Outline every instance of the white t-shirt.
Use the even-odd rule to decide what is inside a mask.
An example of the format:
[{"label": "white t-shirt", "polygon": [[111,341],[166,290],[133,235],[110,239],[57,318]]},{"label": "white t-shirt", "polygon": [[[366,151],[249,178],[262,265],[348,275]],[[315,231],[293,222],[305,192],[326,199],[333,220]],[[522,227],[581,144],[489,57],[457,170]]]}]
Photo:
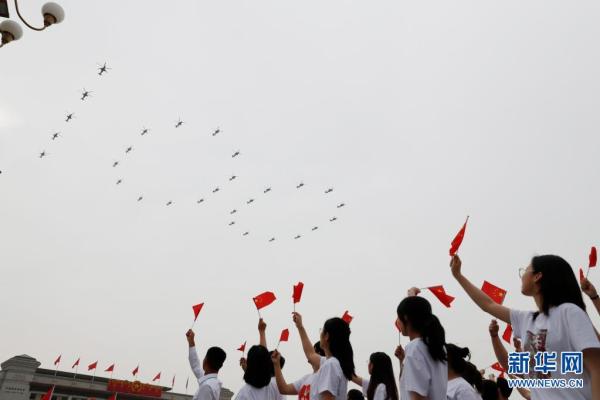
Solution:
[{"label": "white t-shirt", "polygon": [[331,357],[323,361],[321,358],[320,368],[314,375],[310,391],[310,400],[320,400],[321,398],[320,394],[327,391],[331,393],[336,400],[347,400],[347,392],[348,380],[344,375],[339,362],[335,357]]},{"label": "white t-shirt", "polygon": [[427,346],[420,338],[415,338],[405,347],[405,356],[404,363],[400,380],[400,398],[403,400],[410,399],[410,392],[416,392],[422,396],[426,396],[429,400],[446,400],[447,384],[447,365],[445,362],[435,361],[430,356]]},{"label": "white t-shirt", "polygon": [[298,393],[298,400],[310,400],[310,394],[312,383],[316,375],[315,373],[311,373],[304,376],[298,380],[292,383],[294,387]]},{"label": "white t-shirt", "polygon": [[459,377],[447,381],[447,400],[481,400],[481,396],[477,392],[464,378]]},{"label": "white t-shirt", "polygon": [[279,391],[270,384],[269,384],[264,387],[260,388],[256,388],[246,383],[235,396],[235,400],[277,400],[279,395]]},{"label": "white t-shirt", "polygon": [[[376,388],[374,394],[373,400],[386,400],[387,398],[387,393],[386,386],[382,383],[380,383]],[[363,377],[362,391],[365,398],[367,397],[367,393],[370,381],[369,379]]]},{"label": "white t-shirt", "polygon": [[[600,348],[600,343],[593,326],[587,313],[573,303],[563,303],[559,307],[550,307],[548,317],[540,312],[534,322],[532,312],[509,310],[514,337],[521,339],[523,351],[530,352],[529,378],[545,378],[584,379],[583,388],[575,389],[553,389],[549,388],[539,389],[531,389],[531,399],[536,400],[540,399],[547,400],[578,400],[591,399],[590,375],[584,370],[584,374],[578,375],[573,373],[561,374],[561,352],[576,352],[591,348]],[[545,375],[541,372],[534,371],[535,361],[535,354],[540,351],[557,352],[556,365],[558,370]]]}]

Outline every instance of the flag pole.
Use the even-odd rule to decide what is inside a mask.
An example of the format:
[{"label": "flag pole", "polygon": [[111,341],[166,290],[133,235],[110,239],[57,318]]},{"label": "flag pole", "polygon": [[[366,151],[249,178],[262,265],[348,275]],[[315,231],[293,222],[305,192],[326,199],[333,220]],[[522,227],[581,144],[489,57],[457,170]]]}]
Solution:
[{"label": "flag pole", "polygon": [[94,383],[96,370],[98,368],[94,368],[94,370],[93,377],[91,382],[92,384]]},{"label": "flag pole", "polygon": [[75,375],[74,376],[73,380],[76,380],[76,377],[78,372],[79,362],[76,367]]}]

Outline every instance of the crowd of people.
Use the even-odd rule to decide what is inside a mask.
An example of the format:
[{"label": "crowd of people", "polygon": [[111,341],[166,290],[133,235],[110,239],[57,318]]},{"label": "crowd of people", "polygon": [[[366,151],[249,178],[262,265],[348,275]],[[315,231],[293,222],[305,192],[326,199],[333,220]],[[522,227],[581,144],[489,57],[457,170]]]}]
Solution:
[{"label": "crowd of people", "polygon": [[[396,308],[397,326],[402,335],[410,339],[408,344],[396,348],[394,354],[400,367],[399,377],[394,374],[392,358],[384,352],[375,352],[369,357],[368,378],[356,375],[350,324],[340,318],[330,318],[324,322],[318,342],[313,343],[308,336],[299,313],[293,313],[293,321],[300,336],[303,350],[311,370],[305,376],[289,378],[284,375],[285,358],[276,350],[269,351],[266,345],[264,320],[259,321],[259,344],[252,346],[240,363],[245,383],[235,396],[235,400],[278,400],[290,395],[302,400],[424,400],[504,400],[510,397],[513,391],[506,378],[488,379],[470,360],[470,349],[446,342],[445,330],[426,299],[419,296],[419,289],[411,288]],[[524,398],[538,400],[600,400],[600,344],[599,335],[587,314],[582,292],[587,294],[600,314],[600,298],[593,284],[581,273],[578,281],[570,265],[558,255],[534,256],[528,266],[520,270],[522,294],[533,298],[535,305],[534,311],[521,311],[509,308],[494,301],[463,274],[461,259],[455,254],[449,263],[452,275],[476,305],[494,318],[489,327],[491,343],[498,362],[504,370],[509,370],[509,353],[498,336],[498,319],[512,325],[515,351],[529,354],[531,364],[541,353],[558,353],[556,372],[541,371],[531,368],[526,374],[510,375],[509,380],[532,379],[583,379],[582,388],[517,388]],[[221,386],[218,373],[226,358],[225,352],[217,347],[209,347],[201,366],[196,351],[193,330],[186,333],[189,346],[189,361],[199,385],[193,400],[218,400]],[[560,353],[582,352],[582,373],[562,371]]]}]

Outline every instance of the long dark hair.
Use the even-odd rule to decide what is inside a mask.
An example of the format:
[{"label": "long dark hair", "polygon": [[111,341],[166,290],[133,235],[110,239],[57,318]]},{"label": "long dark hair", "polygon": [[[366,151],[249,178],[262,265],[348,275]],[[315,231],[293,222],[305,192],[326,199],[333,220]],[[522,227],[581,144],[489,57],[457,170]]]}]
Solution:
[{"label": "long dark hair", "polygon": [[483,379],[477,367],[469,361],[471,356],[469,349],[466,347],[462,348],[453,344],[447,344],[446,349],[448,361],[448,367],[464,379],[480,393],[483,391]]},{"label": "long dark hair", "polygon": [[398,400],[399,398],[392,365],[392,361],[388,355],[382,352],[376,352],[371,354],[370,358],[370,362],[372,365],[372,370],[371,377],[367,391],[367,400],[373,400],[374,398],[375,392],[379,384],[384,384],[386,389],[387,396],[386,400]]},{"label": "long dark hair", "polygon": [[345,377],[350,381],[355,374],[355,367],[353,359],[353,350],[349,338],[351,332],[348,324],[340,318],[336,317],[335,318],[331,318],[326,321],[323,328],[323,334],[328,334],[329,338],[329,349],[333,357],[337,359],[340,364],[342,370]]},{"label": "long dark hair", "polygon": [[261,388],[269,385],[272,377],[271,375],[271,371],[273,367],[269,351],[263,346],[253,345],[248,352],[246,369],[243,378],[246,383],[256,388]]},{"label": "long dark hair", "polygon": [[[548,315],[549,309],[554,306],[558,306],[564,303],[573,303],[585,311],[586,307],[576,278],[571,267],[567,261],[560,257],[555,255],[544,255],[531,258],[531,263],[533,274],[542,272],[542,276],[539,282],[542,299],[542,313]],[[534,319],[537,318],[538,312],[534,313]]]},{"label": "long dark hair", "polygon": [[411,296],[403,299],[397,307],[397,317],[405,324],[409,323],[413,330],[419,333],[429,352],[433,360],[440,361],[447,361],[447,356],[445,350],[445,331],[438,318],[432,312],[431,304],[424,298],[417,296]]}]

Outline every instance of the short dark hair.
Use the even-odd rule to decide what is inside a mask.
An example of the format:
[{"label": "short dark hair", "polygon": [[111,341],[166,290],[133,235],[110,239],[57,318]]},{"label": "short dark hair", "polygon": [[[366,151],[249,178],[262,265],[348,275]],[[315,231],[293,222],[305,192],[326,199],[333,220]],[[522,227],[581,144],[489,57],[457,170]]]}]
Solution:
[{"label": "short dark hair", "polygon": [[502,377],[498,377],[496,381],[498,388],[498,389],[502,395],[503,396],[507,398],[512,394],[513,388],[510,387],[507,380],[506,379]]},{"label": "short dark hair", "polygon": [[364,400],[364,396],[363,396],[362,392],[356,389],[351,389],[347,394],[347,400]]},{"label": "short dark hair", "polygon": [[226,353],[222,348],[218,347],[212,347],[207,350],[205,358],[210,368],[216,371],[219,371],[223,365],[223,364],[226,359]]},{"label": "short dark hair", "polygon": [[485,379],[482,382],[482,389],[481,394],[482,400],[498,400],[498,388],[497,383],[491,380]]},{"label": "short dark hair", "polygon": [[271,373],[273,366],[269,352],[264,346],[258,345],[254,345],[249,350],[247,358],[247,366],[243,378],[246,383],[256,388],[261,388],[269,385],[272,377]]}]

